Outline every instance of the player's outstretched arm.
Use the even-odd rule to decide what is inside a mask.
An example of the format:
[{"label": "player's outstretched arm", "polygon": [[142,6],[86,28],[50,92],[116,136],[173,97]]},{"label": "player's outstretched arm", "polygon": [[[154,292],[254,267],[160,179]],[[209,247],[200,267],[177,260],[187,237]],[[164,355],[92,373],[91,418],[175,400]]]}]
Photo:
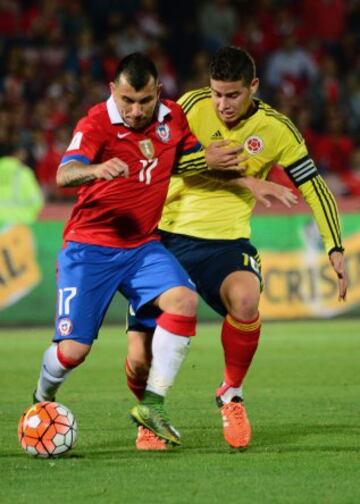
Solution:
[{"label": "player's outstretched arm", "polygon": [[259,179],[249,176],[245,177],[240,177],[232,181],[233,184],[249,189],[257,201],[263,204],[266,208],[270,208],[272,204],[272,198],[273,198],[279,201],[289,208],[293,205],[297,204],[298,200],[297,195],[293,193],[291,189],[285,186],[265,180]]},{"label": "player's outstretched arm", "polygon": [[330,262],[337,276],[338,288],[338,301],[346,301],[346,298],[348,283],[347,275],[345,265],[345,261],[343,253],[339,251],[330,252],[329,257]]},{"label": "player's outstretched arm", "polygon": [[315,164],[307,155],[285,168],[285,171],[294,184],[295,184],[310,207],[319,230],[325,249],[328,253],[330,262],[334,271],[337,276],[338,288],[338,301],[346,301],[346,296],[348,283],[345,266],[344,251],[342,242],[340,221],[336,202],[332,193],[324,180],[318,172]]},{"label": "player's outstretched arm", "polygon": [[242,187],[247,189],[251,192],[255,199],[269,209],[272,205],[272,198],[279,201],[289,208],[298,203],[298,199],[297,195],[293,193],[291,189],[285,186],[265,180],[260,179],[250,176],[242,176],[232,170],[226,171],[219,171],[213,170],[210,172],[202,172],[200,175],[208,179],[210,178],[219,182],[230,189],[233,187]]},{"label": "player's outstretched arm", "polygon": [[127,178],[129,174],[128,164],[117,158],[113,158],[111,159],[99,164],[89,165],[76,161],[71,161],[63,165],[60,165],[57,171],[56,180],[57,184],[61,187],[72,187],[88,183],[94,180],[99,179],[110,181],[117,177],[122,176]]}]

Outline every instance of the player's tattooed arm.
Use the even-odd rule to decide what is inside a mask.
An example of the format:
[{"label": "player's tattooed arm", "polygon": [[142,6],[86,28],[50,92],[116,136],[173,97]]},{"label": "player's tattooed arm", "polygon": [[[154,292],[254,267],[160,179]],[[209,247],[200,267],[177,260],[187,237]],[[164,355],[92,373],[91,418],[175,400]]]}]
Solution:
[{"label": "player's tattooed arm", "polygon": [[111,159],[99,164],[89,165],[76,161],[72,161],[63,165],[59,166],[56,177],[57,184],[61,187],[71,187],[86,184],[97,179],[100,179],[110,181],[120,176],[127,178],[129,174],[128,164],[117,158],[113,158]]}]

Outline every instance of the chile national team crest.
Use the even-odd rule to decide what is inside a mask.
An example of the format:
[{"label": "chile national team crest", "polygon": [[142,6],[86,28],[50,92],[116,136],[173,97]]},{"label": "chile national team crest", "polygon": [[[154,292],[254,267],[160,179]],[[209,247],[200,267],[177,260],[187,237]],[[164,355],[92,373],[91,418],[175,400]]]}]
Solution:
[{"label": "chile national team crest", "polygon": [[260,153],[263,149],[264,147],[264,143],[262,139],[260,137],[256,136],[251,136],[246,139],[244,143],[244,146],[247,152],[251,154],[256,154]]},{"label": "chile national team crest", "polygon": [[60,335],[64,337],[68,336],[72,333],[73,327],[71,320],[69,318],[65,317],[58,320],[58,331]]},{"label": "chile national team crest", "polygon": [[169,127],[167,124],[161,123],[163,124],[159,124],[156,129],[156,133],[160,140],[161,140],[164,142],[168,142],[171,136]]}]

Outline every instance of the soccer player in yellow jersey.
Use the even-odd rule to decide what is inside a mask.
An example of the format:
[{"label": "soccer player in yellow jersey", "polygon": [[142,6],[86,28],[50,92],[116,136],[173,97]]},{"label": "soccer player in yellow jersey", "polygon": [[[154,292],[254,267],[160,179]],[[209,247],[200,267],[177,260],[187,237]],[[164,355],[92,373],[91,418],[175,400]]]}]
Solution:
[{"label": "soccer player in yellow jersey", "polygon": [[[224,317],[221,336],[225,360],[224,378],[216,393],[216,399],[222,415],[225,441],[234,448],[246,448],[251,440],[251,429],[243,401],[242,385],[257,348],[261,329],[259,310],[261,283],[260,259],[257,251],[250,241],[250,219],[256,199],[237,177],[229,182],[210,170],[189,177],[173,176],[160,225],[164,243],[186,269],[204,300],[216,311]],[[278,163],[298,188],[311,208],[321,234],[325,248],[338,281],[338,300],[345,300],[347,283],[337,207],[332,195],[309,155],[301,134],[290,120],[262,101],[254,97],[259,85],[252,57],[243,49],[232,47],[226,47],[219,50],[212,59],[210,70],[210,86],[186,93],[179,101],[185,111],[191,129],[205,148],[212,144],[213,154],[216,159],[216,149],[222,150],[227,141],[242,146],[247,157],[247,168],[244,174],[249,179],[265,179],[272,165]],[[130,320],[129,351],[127,362],[128,385],[140,386],[145,377],[146,362],[151,358],[150,342],[145,339],[146,326]]]}]

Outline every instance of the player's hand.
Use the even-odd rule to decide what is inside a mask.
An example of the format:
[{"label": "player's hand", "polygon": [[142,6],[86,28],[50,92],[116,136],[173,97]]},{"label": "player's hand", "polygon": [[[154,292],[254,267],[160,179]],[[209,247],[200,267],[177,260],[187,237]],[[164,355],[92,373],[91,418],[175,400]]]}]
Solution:
[{"label": "player's hand", "polygon": [[230,170],[234,170],[241,173],[245,171],[248,167],[247,161],[249,157],[243,155],[244,149],[242,145],[234,146],[230,147],[231,141],[229,140],[223,140],[211,143],[205,150],[205,157],[207,165],[210,170],[218,170],[223,171]]},{"label": "player's hand", "polygon": [[293,193],[291,189],[280,184],[276,184],[275,182],[270,182],[267,180],[261,180],[253,178],[249,187],[249,188],[256,200],[263,204],[267,208],[271,208],[271,198],[275,198],[286,206],[286,207],[291,208],[292,205],[296,205],[298,201],[297,195]]},{"label": "player's hand", "polygon": [[270,208],[272,204],[271,199],[272,198],[276,199],[289,208],[298,203],[298,199],[297,195],[293,193],[291,189],[285,186],[269,181],[257,179],[253,177],[244,177],[242,185],[248,188],[252,193],[256,200],[263,204],[266,208]]},{"label": "player's hand", "polygon": [[129,169],[127,164],[123,161],[117,158],[113,158],[95,166],[94,173],[95,177],[98,179],[108,180],[109,181],[121,176],[128,178],[129,174]]},{"label": "player's hand", "polygon": [[345,267],[345,261],[343,253],[338,251],[333,251],[329,256],[330,262],[337,276],[338,288],[338,300],[341,301],[341,300],[346,301],[346,298],[348,283],[347,275]]}]

